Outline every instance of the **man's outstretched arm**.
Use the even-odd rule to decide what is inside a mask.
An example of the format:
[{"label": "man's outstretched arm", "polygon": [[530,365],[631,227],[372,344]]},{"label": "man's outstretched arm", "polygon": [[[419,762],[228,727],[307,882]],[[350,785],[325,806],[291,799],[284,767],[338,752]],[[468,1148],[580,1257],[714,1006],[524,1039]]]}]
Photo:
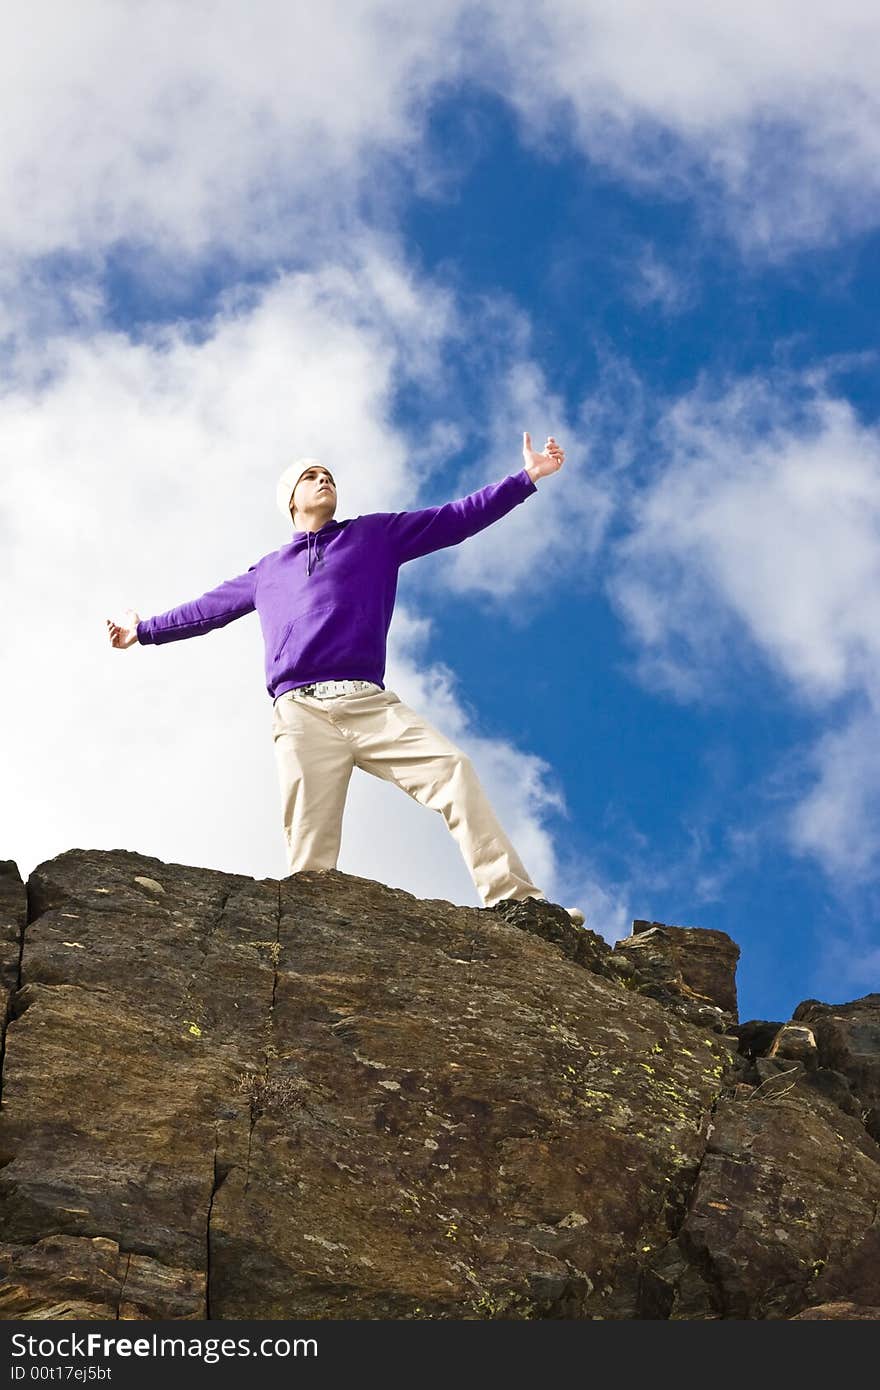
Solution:
[{"label": "man's outstretched arm", "polygon": [[552,437],[547,440],[543,454],[532,450],[530,435],[526,432],[523,437],[523,469],[498,483],[486,487],[464,498],[433,508],[393,514],[389,518],[389,529],[398,549],[398,559],[401,564],[418,557],[461,542],[497,521],[535,491],[537,478],[559,470],[564,460],[564,452]]},{"label": "man's outstretched arm", "polygon": [[108,633],[112,647],[124,648],[136,644],[158,644],[201,635],[255,610],[255,564],[246,572],[217,586],[197,599],[142,621],[134,610],[126,610],[123,623],[117,624],[107,619]]}]

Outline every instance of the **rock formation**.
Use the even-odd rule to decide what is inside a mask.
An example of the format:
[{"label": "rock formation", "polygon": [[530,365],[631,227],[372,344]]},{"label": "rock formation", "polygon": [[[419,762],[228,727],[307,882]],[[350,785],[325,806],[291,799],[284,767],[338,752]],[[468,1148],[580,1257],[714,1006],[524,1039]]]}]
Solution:
[{"label": "rock formation", "polygon": [[736,945],[723,933],[644,922],[613,948],[550,903],[505,904],[491,911],[454,907],[333,871],[260,881],[119,852],[73,850],[37,867],[24,886],[14,863],[0,863],[0,979],[8,996],[0,1116],[0,1317],[8,1319],[395,1318],[418,1319],[791,1319],[880,1317],[880,994],[837,1007],[807,1000],[788,1023],[736,1022]]}]

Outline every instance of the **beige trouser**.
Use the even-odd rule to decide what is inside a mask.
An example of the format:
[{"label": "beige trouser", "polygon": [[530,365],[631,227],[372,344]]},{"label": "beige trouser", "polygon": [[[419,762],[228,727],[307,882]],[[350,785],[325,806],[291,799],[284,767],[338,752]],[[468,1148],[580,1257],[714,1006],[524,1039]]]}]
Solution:
[{"label": "beige trouser", "polygon": [[545,896],[533,883],[496,816],[466,755],[388,690],[374,686],[367,691],[324,699],[286,692],[274,702],[272,727],[279,774],[284,831],[290,872],[336,868],[348,785],[354,766],[397,785],[423,805],[439,812],[456,840],[485,907],[503,900]]}]

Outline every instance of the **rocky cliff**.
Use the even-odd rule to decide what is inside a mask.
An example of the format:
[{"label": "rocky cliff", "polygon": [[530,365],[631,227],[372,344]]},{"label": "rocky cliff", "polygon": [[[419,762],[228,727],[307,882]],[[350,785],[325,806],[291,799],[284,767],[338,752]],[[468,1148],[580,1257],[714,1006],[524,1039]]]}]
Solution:
[{"label": "rocky cliff", "polygon": [[643,922],[613,949],[548,903],[465,910],[334,872],[258,881],[126,853],[73,850],[37,867],[24,886],[13,862],[0,863],[0,978],[8,996],[0,1116],[0,1317],[36,1319],[366,1318],[771,1319],[880,1316],[880,994],[839,1006],[806,1001],[788,1022],[736,1021],[736,945],[722,933]]}]

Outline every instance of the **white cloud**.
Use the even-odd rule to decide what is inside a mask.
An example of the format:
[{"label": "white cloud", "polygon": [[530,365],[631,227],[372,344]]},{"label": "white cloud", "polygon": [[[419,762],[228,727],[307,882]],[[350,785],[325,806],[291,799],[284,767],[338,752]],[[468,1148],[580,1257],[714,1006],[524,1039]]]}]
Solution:
[{"label": "white cloud", "polygon": [[6,210],[0,242],[29,256],[106,247],[122,237],[153,247],[169,243],[188,254],[215,244],[261,256],[297,249],[288,228],[319,234],[329,213],[335,228],[355,192],[366,155],[378,145],[407,150],[420,104],[433,84],[454,70],[459,51],[446,40],[460,7],[430,0],[415,9],[368,0],[332,0],[322,5],[270,0],[203,0],[183,6],[172,0],[85,0],[73,7],[61,0],[34,0],[26,17],[7,9],[0,34],[0,81],[5,92],[0,127],[0,197]]},{"label": "white cloud", "polygon": [[853,885],[877,878],[880,869],[880,709],[875,704],[852,715],[841,727],[830,730],[817,741],[809,760],[815,780],[811,789],[796,808],[791,819],[791,838],[796,850],[816,857],[837,876]]},{"label": "white cloud", "polygon": [[694,291],[694,283],[662,259],[649,242],[641,247],[631,271],[627,268],[623,273],[625,292],[638,306],[656,305],[663,313],[671,314],[680,312],[691,303]]},{"label": "white cloud", "polygon": [[394,0],[332,0],[319,7],[297,0],[203,0],[183,6],[172,0],[32,0],[26,19],[8,7],[0,21],[0,197],[4,208],[0,253],[12,267],[60,253],[79,275],[99,268],[103,253],[128,243],[130,264],[173,281],[204,256],[226,251],[242,265],[271,263],[281,255],[302,263],[353,235],[364,205],[387,227],[402,186],[382,155],[415,172],[421,188],[432,187],[430,156],[421,136],[432,99],[459,82],[492,90],[518,108],[526,138],[555,152],[562,126],[592,158],[634,181],[722,205],[728,231],[770,255],[878,220],[880,113],[874,57],[880,38],[880,13],[865,0],[843,0],[831,10],[786,0],[770,6],[754,0],[708,9],[698,0],[656,6],[645,0],[541,0],[490,0],[476,8],[458,0],[425,0],[417,7]]},{"label": "white cloud", "polygon": [[876,222],[880,208],[880,111],[874,55],[880,42],[880,13],[866,0],[845,0],[831,8],[784,0],[768,6],[760,0],[708,7],[699,0],[680,0],[660,6],[644,0],[551,0],[515,7],[495,0],[496,34],[507,59],[503,88],[522,113],[527,134],[551,147],[563,126],[591,158],[636,181],[667,189],[674,197],[715,189],[728,232],[769,256]]},{"label": "white cloud", "polygon": [[[659,431],[665,454],[652,484],[632,499],[632,534],[618,546],[609,591],[637,640],[642,679],[687,699],[739,685],[755,651],[802,709],[833,723],[810,754],[815,782],[791,818],[789,830],[795,848],[814,854],[835,874],[866,874],[880,867],[880,838],[873,832],[873,810],[880,802],[880,761],[871,755],[880,727],[880,430],[862,423],[848,403],[831,395],[825,382],[780,377],[777,381],[746,380],[719,394],[702,387],[670,408]],[[861,707],[856,717],[846,711],[854,699]]]},{"label": "white cloud", "polygon": [[880,582],[880,432],[860,423],[849,403],[819,392],[792,419],[792,403],[766,383],[750,380],[715,398],[701,389],[681,400],[668,413],[663,424],[668,461],[654,484],[633,501],[634,531],[620,549],[613,591],[649,655],[679,667],[685,680],[708,652],[713,666],[732,636],[730,624],[718,627],[719,608],[755,641],[768,661],[788,677],[804,698],[822,702],[870,682],[880,647],[880,618],[875,600]]}]

